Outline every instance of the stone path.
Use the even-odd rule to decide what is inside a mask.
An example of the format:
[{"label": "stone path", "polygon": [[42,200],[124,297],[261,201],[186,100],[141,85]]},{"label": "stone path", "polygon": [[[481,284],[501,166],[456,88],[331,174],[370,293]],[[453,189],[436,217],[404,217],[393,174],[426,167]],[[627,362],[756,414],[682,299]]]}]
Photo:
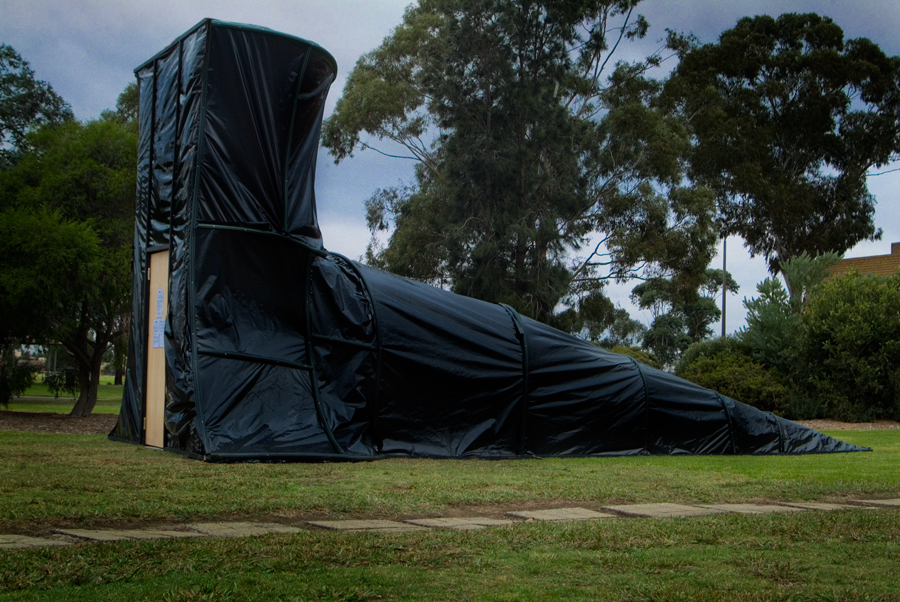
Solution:
[{"label": "stone path", "polygon": [[726,513],[761,514],[812,511],[833,511],[845,509],[900,507],[900,498],[876,500],[852,500],[845,504],[818,502],[782,502],[770,504],[707,504],[689,505],[666,503],[615,505],[600,506],[599,511],[578,507],[565,507],[552,509],[511,511],[506,513],[507,520],[482,516],[460,517],[416,518],[401,521],[365,519],[305,521],[302,527],[262,522],[203,522],[162,528],[132,529],[55,529],[52,536],[43,537],[9,534],[0,534],[0,549],[19,549],[53,546],[67,546],[87,542],[204,537],[235,537],[256,536],[277,533],[298,533],[304,528],[317,528],[350,532],[372,531],[385,532],[408,532],[435,529],[474,530],[532,522],[638,518],[682,518]]}]

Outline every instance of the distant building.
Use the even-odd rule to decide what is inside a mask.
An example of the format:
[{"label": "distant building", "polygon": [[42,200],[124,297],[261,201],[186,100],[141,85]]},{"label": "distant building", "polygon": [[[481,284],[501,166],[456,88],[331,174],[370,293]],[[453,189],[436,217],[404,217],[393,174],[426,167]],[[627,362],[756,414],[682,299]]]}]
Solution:
[{"label": "distant building", "polygon": [[891,243],[891,254],[887,255],[879,255],[866,257],[850,258],[842,260],[830,268],[831,274],[833,276],[841,275],[853,269],[857,269],[861,274],[870,273],[883,276],[888,276],[897,273],[900,268],[900,242]]}]

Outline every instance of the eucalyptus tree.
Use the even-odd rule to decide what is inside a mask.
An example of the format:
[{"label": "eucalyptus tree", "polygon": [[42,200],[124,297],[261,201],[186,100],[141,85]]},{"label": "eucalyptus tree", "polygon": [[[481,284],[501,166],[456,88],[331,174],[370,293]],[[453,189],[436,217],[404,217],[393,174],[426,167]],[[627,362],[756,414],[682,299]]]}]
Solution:
[{"label": "eucalyptus tree", "polygon": [[828,252],[842,253],[860,241],[880,238],[881,232],[874,224],[875,200],[867,188],[867,171],[897,158],[900,151],[900,57],[888,57],[877,45],[865,38],[845,40],[842,29],[829,18],[813,14],[785,14],[777,18],[762,16],[743,18],[714,44],[681,44],[681,61],[668,84],[668,91],[678,102],[697,144],[690,160],[691,179],[716,191],[724,232],[742,236],[751,253],[765,257],[773,274],[780,272],[782,263],[805,252],[813,257]]},{"label": "eucalyptus tree", "polygon": [[661,85],[648,74],[661,60],[659,53],[632,63],[616,58],[622,47],[647,35],[649,24],[634,11],[638,1],[424,0],[407,10],[402,22],[380,46],[360,59],[348,77],[343,95],[323,129],[323,142],[338,162],[367,149],[416,160],[415,183],[376,192],[367,202],[368,224],[373,233],[390,232],[387,246],[370,245],[367,260],[399,274],[447,286],[455,292],[508,305],[529,316],[577,330],[583,326],[570,312],[585,316],[600,306],[605,280],[630,278],[648,264],[671,273],[702,274],[712,254],[714,199],[708,190],[683,187],[683,159],[691,144],[682,120],[656,105]]},{"label": "eucalyptus tree", "polygon": [[28,133],[43,125],[51,123],[60,123],[74,118],[70,107],[52,88],[48,83],[36,79],[34,72],[26,61],[10,45],[0,44],[0,169],[6,169],[12,165],[20,154],[27,148],[26,137]]}]

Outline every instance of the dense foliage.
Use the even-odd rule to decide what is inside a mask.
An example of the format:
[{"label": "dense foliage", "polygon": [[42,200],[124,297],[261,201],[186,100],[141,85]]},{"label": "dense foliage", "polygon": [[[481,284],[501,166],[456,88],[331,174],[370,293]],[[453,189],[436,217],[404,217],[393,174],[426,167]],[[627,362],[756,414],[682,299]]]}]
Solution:
[{"label": "dense foliage", "polygon": [[883,165],[897,157],[900,150],[900,57],[888,57],[868,38],[845,40],[842,29],[830,19],[813,14],[784,14],[777,18],[762,16],[743,18],[714,44],[683,46],[681,61],[668,85],[668,92],[679,101],[697,142],[690,159],[691,180],[715,189],[724,230],[741,236],[752,253],[765,256],[773,273],[779,272],[783,261],[802,254],[842,253],[860,241],[881,237],[873,222],[875,201],[867,189],[866,172],[870,167]]},{"label": "dense foliage", "polygon": [[679,376],[751,404],[796,418],[829,417],[852,421],[886,418],[900,419],[900,341],[900,274],[888,278],[852,271],[829,280],[827,267],[834,263],[835,257],[826,255],[815,258],[804,256],[784,262],[785,273],[795,284],[794,294],[790,295],[778,279],[770,278],[758,285],[758,297],[744,301],[748,310],[747,325],[736,336],[699,342],[687,347],[675,371]]},{"label": "dense foliage", "polygon": [[723,290],[734,294],[740,289],[731,275],[721,270],[707,269],[701,279],[693,278],[686,282],[681,278],[658,277],[649,279],[634,287],[631,297],[637,306],[651,311],[653,321],[644,334],[642,343],[666,366],[673,366],[683,351],[691,344],[705,339],[712,335],[710,325],[721,318],[721,312],[716,301],[717,294]]},{"label": "dense foliage", "polygon": [[76,361],[79,395],[72,414],[89,415],[94,405],[103,355],[124,331],[130,308],[130,249],[133,227],[137,138],[132,124],[112,113],[108,118],[82,124],[75,121],[44,125],[25,136],[26,150],[21,152],[15,165],[0,173],[0,311],[0,331],[8,342],[60,342]]},{"label": "dense foliage", "polygon": [[28,149],[27,135],[42,125],[61,123],[74,118],[71,109],[48,83],[35,79],[34,73],[27,62],[11,47],[0,43],[0,170],[6,169],[15,163],[23,151]]},{"label": "dense foliage", "polygon": [[900,274],[887,278],[853,272],[839,276],[823,284],[810,299],[801,315],[802,337],[798,359],[798,371],[804,376],[803,385],[808,396],[822,404],[829,415],[846,420],[867,420],[881,418],[900,419],[900,304]]},{"label": "dense foliage", "polygon": [[399,274],[450,287],[454,292],[509,305],[525,315],[575,331],[605,329],[611,308],[601,300],[604,279],[627,277],[649,264],[664,273],[702,276],[715,245],[713,194],[705,189],[683,187],[683,161],[691,143],[681,120],[657,106],[660,83],[646,77],[647,71],[660,62],[658,55],[636,63],[614,62],[616,48],[647,33],[648,23],[634,14],[635,0],[592,0],[574,3],[521,0],[424,0],[408,10],[402,22],[380,47],[361,58],[351,73],[334,114],[324,125],[323,142],[340,162],[358,149],[374,148],[370,138],[402,144],[404,155],[417,161],[415,184],[377,192],[367,203],[370,230],[391,232],[387,248],[370,247],[369,261]]}]

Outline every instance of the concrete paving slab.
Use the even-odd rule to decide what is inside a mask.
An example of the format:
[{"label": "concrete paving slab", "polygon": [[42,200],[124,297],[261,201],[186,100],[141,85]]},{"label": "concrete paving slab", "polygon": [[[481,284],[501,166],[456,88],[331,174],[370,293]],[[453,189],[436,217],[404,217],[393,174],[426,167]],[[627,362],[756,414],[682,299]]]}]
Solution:
[{"label": "concrete paving slab", "polygon": [[487,517],[461,517],[459,518],[438,518],[412,519],[405,522],[426,527],[439,528],[446,528],[456,530],[474,530],[483,529],[490,526],[507,526],[515,523],[515,521],[503,519],[495,519]]},{"label": "concrete paving slab", "polygon": [[331,530],[350,531],[418,531],[427,530],[425,527],[401,522],[386,520],[328,520],[324,521],[308,521],[308,524]]},{"label": "concrete paving slab", "polygon": [[867,505],[878,506],[900,507],[900,498],[897,499],[886,499],[864,500],[849,500],[852,502],[850,503]]},{"label": "concrete paving slab", "polygon": [[33,537],[24,535],[0,534],[0,549],[23,549],[35,547],[64,546],[72,545],[68,542],[50,539]]},{"label": "concrete paving slab", "polygon": [[538,521],[584,520],[589,520],[605,518],[616,518],[616,514],[598,512],[583,508],[577,507],[571,508],[561,508],[542,510],[528,510],[507,512],[507,515],[523,519],[532,519]]},{"label": "concrete paving slab", "polygon": [[778,513],[803,511],[803,508],[789,506],[770,504],[713,504],[711,505],[702,505],[702,507],[734,513],[747,514],[761,514]]},{"label": "concrete paving slab", "polygon": [[234,522],[211,522],[207,523],[197,523],[186,526],[204,535],[216,537],[233,537],[256,536],[278,533],[299,533],[301,529],[276,523]]},{"label": "concrete paving slab", "polygon": [[613,511],[627,516],[638,517],[663,518],[686,517],[705,516],[723,512],[716,509],[670,503],[651,503],[649,504],[641,504],[619,505],[604,506],[603,509]]},{"label": "concrete paving slab", "polygon": [[783,502],[782,505],[805,509],[812,510],[838,510],[845,509],[860,508],[860,506],[855,506],[847,504],[818,502]]},{"label": "concrete paving slab", "polygon": [[160,530],[124,530],[120,532],[130,538],[137,539],[157,539],[184,538],[203,537],[202,533],[186,531]]},{"label": "concrete paving slab", "polygon": [[54,532],[57,533],[95,541],[104,541],[108,542],[132,539],[119,530],[105,530],[83,529],[55,529]]}]

